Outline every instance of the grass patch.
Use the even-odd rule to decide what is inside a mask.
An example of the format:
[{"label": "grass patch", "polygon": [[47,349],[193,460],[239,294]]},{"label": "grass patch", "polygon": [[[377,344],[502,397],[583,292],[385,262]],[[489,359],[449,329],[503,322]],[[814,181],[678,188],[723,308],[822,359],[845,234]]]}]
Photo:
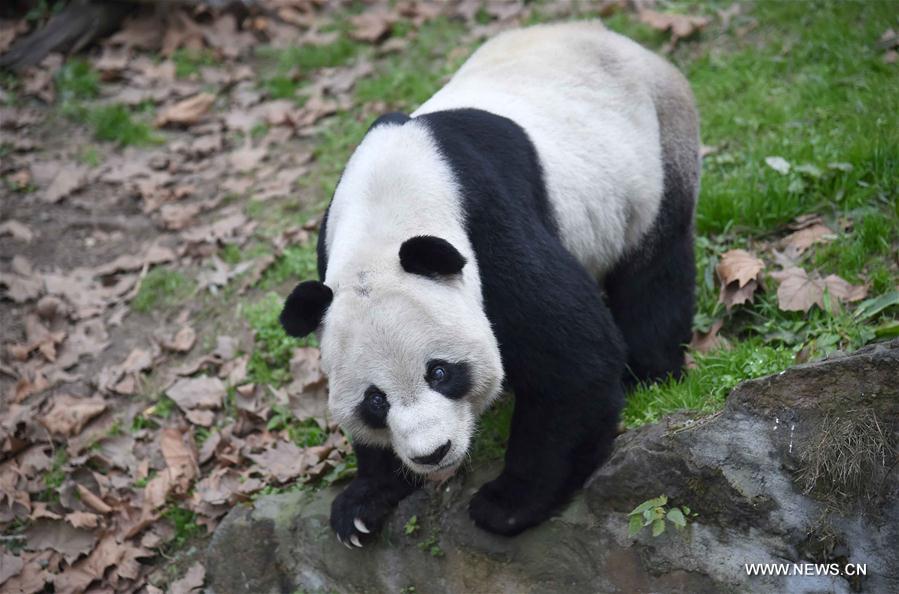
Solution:
[{"label": "grass patch", "polygon": [[318,346],[315,337],[311,336],[298,340],[286,335],[278,320],[283,304],[283,299],[275,293],[267,293],[262,299],[246,308],[245,317],[255,333],[255,347],[248,363],[248,380],[257,383],[279,386],[290,380],[289,364],[293,349],[302,346]]},{"label": "grass patch", "polygon": [[127,106],[117,104],[95,107],[87,111],[86,120],[93,128],[94,136],[99,140],[113,142],[123,146],[133,145],[142,146],[161,143],[161,138],[147,122],[135,118]]},{"label": "grass patch", "polygon": [[38,500],[49,503],[54,503],[59,501],[59,489],[65,480],[67,475],[64,467],[68,461],[68,457],[67,452],[63,449],[55,451],[50,469],[47,470],[43,477],[44,489],[38,496]]},{"label": "grass patch", "polygon": [[86,60],[79,58],[68,60],[59,70],[55,79],[57,93],[61,102],[82,101],[96,98],[99,94],[100,86],[100,79],[99,75]]},{"label": "grass patch", "polygon": [[779,372],[793,364],[795,354],[793,350],[782,346],[776,347],[769,346],[756,339],[737,343],[731,351],[720,350],[706,355],[695,355],[698,367],[690,372],[680,381],[671,380],[641,387],[629,394],[622,418],[629,427],[658,421],[663,415],[680,410],[691,410],[711,412],[720,408],[727,393],[741,381]]},{"label": "grass patch", "polygon": [[156,267],[145,276],[136,295],[130,304],[133,310],[142,313],[149,313],[150,311],[167,308],[177,305],[193,294],[196,286],[195,282],[177,271],[161,267]]},{"label": "grass patch", "polygon": [[321,445],[328,439],[328,432],[322,429],[314,419],[307,419],[303,421],[298,420],[290,410],[277,404],[272,406],[272,416],[269,420],[266,427],[267,431],[280,431],[286,434],[288,438],[300,447],[309,447]]},{"label": "grass patch", "polygon": [[165,545],[166,553],[169,554],[181,549],[193,538],[204,535],[207,532],[205,527],[197,523],[197,517],[195,513],[187,509],[176,506],[172,506],[163,511],[162,517],[168,520],[172,525],[174,529],[174,535],[170,541]]},{"label": "grass patch", "polygon": [[268,63],[267,74],[263,76],[261,87],[271,99],[297,99],[297,93],[309,72],[322,68],[340,66],[352,61],[364,46],[352,40],[343,32],[334,42],[322,45],[305,45],[290,47],[284,49],[262,48],[257,53],[263,61]]},{"label": "grass patch", "polygon": [[210,50],[204,48],[199,50],[184,48],[180,48],[172,54],[172,60],[175,66],[175,73],[177,78],[187,78],[198,74],[201,68],[216,66],[218,63],[215,53]]},{"label": "grass patch", "polygon": [[287,247],[279,258],[264,274],[259,285],[264,291],[278,286],[288,281],[298,282],[318,278],[316,244],[316,237],[314,234],[305,245],[295,245]]},{"label": "grass patch", "polygon": [[817,248],[815,252],[814,265],[824,271],[835,273],[853,283],[863,282],[866,276],[870,280],[874,294],[889,291],[894,281],[889,265],[889,259],[894,244],[899,238],[899,219],[879,212],[870,212],[859,219],[850,233],[843,235],[833,242]]}]

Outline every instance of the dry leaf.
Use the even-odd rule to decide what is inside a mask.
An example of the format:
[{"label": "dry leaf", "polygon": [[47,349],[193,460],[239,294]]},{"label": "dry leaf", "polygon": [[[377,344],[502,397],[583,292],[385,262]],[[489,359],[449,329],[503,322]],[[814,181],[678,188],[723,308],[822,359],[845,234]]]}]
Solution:
[{"label": "dry leaf", "polygon": [[825,306],[824,296],[826,291],[830,295],[831,310],[838,310],[840,302],[853,302],[863,299],[867,294],[867,288],[863,286],[855,286],[835,275],[830,275],[823,279],[815,272],[811,277],[803,268],[793,267],[772,273],[772,277],[779,282],[777,294],[779,308],[785,311],[800,311],[807,312],[814,304],[823,310]]},{"label": "dry leaf", "polygon": [[726,345],[726,340],[717,334],[723,325],[723,319],[716,319],[707,332],[694,331],[692,339],[689,345],[691,350],[705,354],[721,346]]},{"label": "dry leaf", "polygon": [[2,552],[0,555],[0,586],[10,578],[20,574],[25,564],[23,560],[17,556]]},{"label": "dry leaf", "polygon": [[307,458],[303,449],[291,442],[278,441],[275,446],[256,454],[251,453],[246,456],[257,464],[264,473],[279,483],[283,483],[296,478],[305,472],[307,468],[319,460],[312,461]]},{"label": "dry leaf", "polygon": [[75,528],[82,528],[89,529],[96,528],[99,524],[100,517],[97,514],[86,512],[77,511],[67,514],[64,519]]},{"label": "dry leaf", "polygon": [[180,379],[166,391],[167,395],[174,400],[183,411],[187,412],[193,409],[214,409],[220,407],[226,394],[226,389],[221,379],[205,376],[194,378],[184,378]]},{"label": "dry leaf", "polygon": [[182,125],[184,126],[193,124],[197,122],[207,113],[214,103],[216,98],[212,93],[200,93],[189,98],[178,102],[164,109],[156,119],[156,126],[161,127],[170,124]]},{"label": "dry leaf", "polygon": [[52,433],[68,437],[78,434],[89,421],[106,410],[107,402],[101,397],[97,396],[90,398],[80,398],[65,394],[55,396],[50,410],[39,421]]},{"label": "dry leaf", "polygon": [[173,427],[167,427],[160,431],[160,448],[167,465],[172,483],[178,486],[180,492],[186,492],[193,480],[199,473],[196,450],[193,446],[193,440],[189,432],[185,432]]},{"label": "dry leaf", "polygon": [[89,552],[94,548],[96,537],[89,531],[76,528],[61,520],[41,519],[31,523],[25,534],[25,550],[38,551],[46,549],[51,549],[60,553],[71,563],[80,556]]},{"label": "dry leaf", "polygon": [[43,201],[50,203],[55,203],[81,187],[86,181],[87,168],[76,165],[68,164],[60,167],[46,191],[42,197]]},{"label": "dry leaf", "polygon": [[832,240],[835,236],[834,232],[824,224],[818,223],[813,224],[802,228],[794,232],[783,238],[781,245],[791,257],[800,255],[808,249],[811,245]]},{"label": "dry leaf", "polygon": [[196,342],[196,333],[192,327],[188,326],[185,326],[178,330],[178,331],[170,341],[164,341],[163,346],[170,351],[186,353],[190,351]]},{"label": "dry leaf", "polygon": [[397,17],[394,13],[383,10],[369,10],[351,18],[352,28],[349,35],[355,40],[370,43],[377,43],[387,38],[390,34],[392,26]]},{"label": "dry leaf", "polygon": [[754,292],[759,288],[760,274],[764,267],[764,262],[742,249],[735,249],[725,253],[716,267],[716,271],[721,287],[718,301],[725,305],[728,311],[735,305],[739,305],[752,300]]},{"label": "dry leaf", "polygon": [[231,153],[229,158],[229,162],[235,170],[242,173],[250,171],[256,167],[265,157],[267,153],[267,146],[260,146],[254,149],[248,142],[241,148]]},{"label": "dry leaf", "polygon": [[661,13],[653,10],[645,9],[639,11],[639,18],[641,22],[659,31],[670,31],[671,35],[671,46],[675,45],[678,40],[689,37],[705,28],[709,22],[709,18],[702,16],[683,15],[670,13]]},{"label": "dry leaf", "polygon": [[173,582],[169,587],[168,594],[188,594],[198,592],[204,585],[206,572],[204,567],[201,563],[197,562],[190,567],[185,575],[180,579]]},{"label": "dry leaf", "polygon": [[8,235],[16,239],[30,243],[34,237],[34,232],[26,225],[16,220],[10,219],[0,224],[0,236]]}]

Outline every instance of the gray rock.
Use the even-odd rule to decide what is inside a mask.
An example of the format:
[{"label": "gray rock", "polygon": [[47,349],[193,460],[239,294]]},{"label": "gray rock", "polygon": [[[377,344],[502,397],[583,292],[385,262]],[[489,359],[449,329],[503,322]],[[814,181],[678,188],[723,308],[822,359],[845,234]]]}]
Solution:
[{"label": "gray rock", "polygon": [[[513,539],[492,536],[474,527],[466,514],[467,501],[481,484],[498,473],[500,467],[476,468],[439,487],[431,486],[404,500],[377,541],[362,549],[348,550],[337,541],[327,524],[330,504],[338,489],[263,497],[252,507],[234,508],[216,531],[206,556],[211,588],[216,594],[301,592],[409,592],[515,592],[899,592],[899,379],[899,340],[741,384],[729,395],[724,411],[698,420],[682,414],[622,435],[610,460],[595,473],[584,490],[554,519]],[[628,537],[628,513],[644,500],[666,494],[672,507],[686,505],[699,514],[681,531],[670,528],[656,538],[647,529]],[[743,564],[766,563],[865,563],[867,576],[748,576]],[[405,535],[404,524],[416,515],[418,530]]]}]

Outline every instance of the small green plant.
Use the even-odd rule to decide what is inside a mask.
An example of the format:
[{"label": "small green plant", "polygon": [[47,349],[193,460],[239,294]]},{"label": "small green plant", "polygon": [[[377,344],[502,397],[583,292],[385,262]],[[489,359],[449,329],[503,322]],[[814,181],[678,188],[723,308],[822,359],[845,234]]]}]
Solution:
[{"label": "small green plant", "polygon": [[278,386],[290,380],[289,364],[293,350],[301,346],[317,346],[315,336],[310,336],[300,340],[294,339],[286,334],[278,320],[283,304],[283,299],[275,293],[268,293],[263,298],[247,307],[245,316],[255,333],[255,346],[248,363],[248,379],[253,382]]},{"label": "small green plant", "polygon": [[99,140],[114,142],[122,146],[131,145],[136,145],[140,146],[154,144],[161,142],[161,138],[155,134],[149,124],[136,120],[131,112],[126,106],[118,104],[112,104],[91,109],[86,112],[85,118],[93,128],[95,137]]},{"label": "small green plant", "polygon": [[404,533],[407,535],[412,535],[417,532],[420,528],[418,521],[417,515],[413,515],[404,525]]},{"label": "small green plant", "polygon": [[696,517],[696,513],[691,511],[688,506],[668,506],[668,499],[666,495],[662,495],[646,501],[637,506],[633,511],[628,514],[628,534],[632,537],[639,533],[644,527],[651,526],[652,537],[656,537],[665,532],[667,523],[671,523],[677,530],[682,530],[686,527],[688,519]]},{"label": "small green plant", "polygon": [[38,495],[38,499],[44,502],[57,502],[59,498],[58,490],[66,479],[67,474],[64,468],[68,460],[68,455],[64,449],[59,449],[55,453],[50,467],[43,476],[44,490]]},{"label": "small green plant", "polygon": [[185,48],[180,48],[173,53],[172,58],[175,68],[176,77],[181,78],[186,78],[194,75],[198,73],[202,67],[211,66],[215,66],[217,62],[215,54],[211,51],[207,49],[194,50]]},{"label": "small green plant", "polygon": [[187,509],[176,506],[172,506],[163,511],[162,516],[168,520],[172,525],[174,529],[174,536],[166,545],[167,552],[171,553],[184,547],[190,539],[200,536],[206,532],[206,528],[197,523],[197,517],[195,513]]},{"label": "small green plant", "polygon": [[418,545],[419,549],[427,553],[436,558],[442,557],[446,554],[439,545],[439,533],[435,530],[430,533],[429,537]]},{"label": "small green plant", "polygon": [[163,419],[167,419],[175,409],[176,404],[172,399],[165,395],[160,395],[158,399],[152,408],[152,415]]},{"label": "small green plant", "polygon": [[302,421],[298,420],[290,410],[283,406],[274,403],[272,407],[272,415],[266,427],[269,432],[280,431],[286,433],[289,439],[301,447],[309,447],[321,445],[327,440],[328,433],[320,427],[314,419],[309,419]]},{"label": "small green plant", "polygon": [[103,162],[99,151],[96,146],[91,145],[87,145],[80,150],[78,154],[78,160],[91,167],[97,167]]},{"label": "small green plant", "polygon": [[133,310],[142,313],[147,313],[151,311],[176,305],[194,293],[195,283],[178,271],[161,267],[157,267],[150,271],[143,279],[137,294],[131,304]]},{"label": "small green plant", "polygon": [[95,98],[99,95],[100,81],[99,75],[85,59],[76,58],[66,62],[60,69],[56,76],[56,88],[58,92],[60,101],[64,103],[86,100]]}]

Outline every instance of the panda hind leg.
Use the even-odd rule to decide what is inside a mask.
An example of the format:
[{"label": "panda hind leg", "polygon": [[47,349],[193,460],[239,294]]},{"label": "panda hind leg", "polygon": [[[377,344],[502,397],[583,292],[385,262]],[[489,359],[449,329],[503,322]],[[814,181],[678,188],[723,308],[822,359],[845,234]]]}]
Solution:
[{"label": "panda hind leg", "polygon": [[627,368],[623,379],[626,386],[631,387],[638,383],[659,381],[668,377],[680,377],[685,363],[684,350],[691,337],[694,308],[695,269],[692,228],[688,227],[675,233],[670,232],[660,238],[648,256],[645,252],[624,260],[606,277],[605,288],[608,305],[625,341],[627,349]]}]

